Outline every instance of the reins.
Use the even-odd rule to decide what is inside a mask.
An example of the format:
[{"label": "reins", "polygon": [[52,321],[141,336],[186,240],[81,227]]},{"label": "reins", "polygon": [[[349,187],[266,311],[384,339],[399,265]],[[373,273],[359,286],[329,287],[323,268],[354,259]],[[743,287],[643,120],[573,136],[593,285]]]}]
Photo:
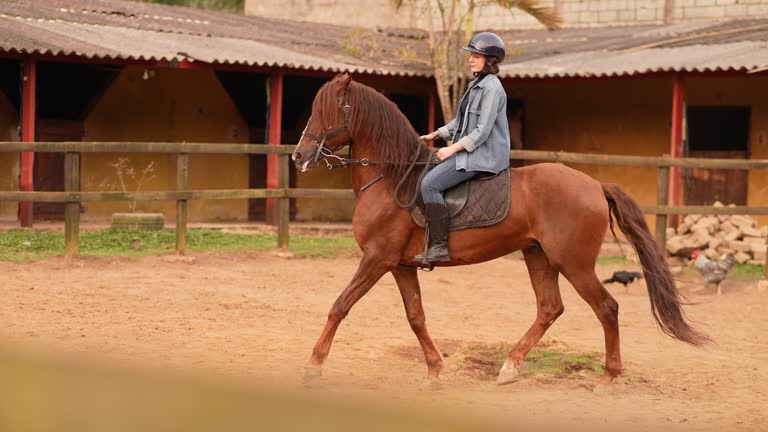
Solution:
[{"label": "reins", "polygon": [[[417,180],[417,188],[428,171],[430,166],[433,163],[432,158],[437,149],[429,149],[429,155],[426,161],[419,161],[418,159],[422,152],[422,147],[417,145],[415,154],[402,177],[398,182],[394,190],[395,202],[400,208],[412,208],[419,196],[418,189],[406,203],[402,202],[399,197],[399,191],[405,183],[416,165],[422,165],[424,166]],[[373,165],[390,164],[392,162],[384,161],[372,161],[366,158],[357,159],[345,158],[323,152],[324,156],[336,158],[340,162],[336,164],[332,164],[326,161],[326,167],[330,170],[342,168],[347,168],[353,165],[359,165],[365,167]],[[379,175],[371,181],[361,187],[360,192],[364,191],[383,178],[383,175]]]},{"label": "reins", "polygon": [[[416,154],[403,176],[394,189],[394,197],[396,205],[401,208],[410,208],[415,204],[419,194],[419,188],[423,178],[428,171],[432,161],[432,157],[436,151],[435,149],[429,149],[429,156],[425,162],[418,162],[422,147],[418,146],[417,149]],[[412,171],[416,164],[423,164],[424,166],[416,182],[416,190],[414,193],[412,198],[405,204],[402,203],[399,198],[399,191]]]}]

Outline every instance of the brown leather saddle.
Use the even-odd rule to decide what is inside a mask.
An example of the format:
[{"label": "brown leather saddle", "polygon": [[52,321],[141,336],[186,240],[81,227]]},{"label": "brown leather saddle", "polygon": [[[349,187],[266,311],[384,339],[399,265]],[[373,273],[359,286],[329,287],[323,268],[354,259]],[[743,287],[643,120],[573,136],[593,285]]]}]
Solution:
[{"label": "brown leather saddle", "polygon": [[[446,191],[444,197],[448,208],[450,219],[449,231],[488,226],[498,223],[506,217],[509,211],[510,203],[510,170],[506,169],[497,175],[489,174],[481,174]],[[410,211],[411,216],[415,223],[421,227],[425,227],[424,205],[420,195],[417,203]]]}]

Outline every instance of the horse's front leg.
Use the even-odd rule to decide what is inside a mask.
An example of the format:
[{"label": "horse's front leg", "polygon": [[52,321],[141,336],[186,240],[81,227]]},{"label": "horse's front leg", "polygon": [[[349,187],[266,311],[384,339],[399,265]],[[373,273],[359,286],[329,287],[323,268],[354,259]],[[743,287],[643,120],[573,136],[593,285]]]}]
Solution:
[{"label": "horse's front leg", "polygon": [[322,374],[322,367],[328,355],[336,331],[342,320],[346,317],[350,310],[391,267],[381,257],[370,254],[364,254],[357,270],[351,281],[334,303],[329,313],[325,327],[313,350],[312,354],[305,368],[305,379],[310,379],[318,377]]},{"label": "horse's front leg", "polygon": [[443,367],[443,357],[427,331],[426,321],[422,303],[419,283],[416,268],[398,267],[392,271],[400,291],[403,301],[410,326],[417,337],[425,356],[428,370],[428,378],[435,380],[439,378],[439,374]]}]

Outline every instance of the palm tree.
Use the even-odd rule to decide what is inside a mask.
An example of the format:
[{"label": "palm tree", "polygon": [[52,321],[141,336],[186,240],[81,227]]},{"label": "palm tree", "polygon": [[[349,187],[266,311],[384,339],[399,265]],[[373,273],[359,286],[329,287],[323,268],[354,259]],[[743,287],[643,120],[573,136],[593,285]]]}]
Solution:
[{"label": "palm tree", "polygon": [[[550,30],[558,29],[561,22],[559,14],[551,7],[543,6],[540,0],[391,0],[398,11],[409,1],[415,4],[427,22],[430,61],[433,69],[443,116],[446,120],[452,118],[457,109],[460,97],[468,79],[467,74],[463,72],[465,68],[465,58],[461,47],[466,46],[474,32],[474,14],[477,7],[496,5],[511,11],[516,9],[527,13]],[[438,15],[434,14],[436,7]]]}]

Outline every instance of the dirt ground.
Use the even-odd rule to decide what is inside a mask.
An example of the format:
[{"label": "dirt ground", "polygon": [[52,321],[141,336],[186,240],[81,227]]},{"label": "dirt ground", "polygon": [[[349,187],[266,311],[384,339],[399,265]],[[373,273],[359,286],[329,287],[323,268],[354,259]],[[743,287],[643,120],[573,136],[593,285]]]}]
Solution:
[{"label": "dirt ground", "polygon": [[[492,419],[503,425],[638,430],[767,430],[768,414],[768,293],[757,289],[755,282],[726,281],[723,297],[706,291],[691,296],[699,304],[686,308],[690,318],[718,342],[700,350],[663,336],[653,321],[644,284],[608,286],[619,302],[624,374],[613,386],[593,393],[594,378],[544,379],[527,378],[500,388],[487,378],[467,376],[447,367],[441,389],[433,389],[426,380],[426,369],[417,341],[409,327],[393,277],[386,275],[354,309],[339,329],[322,378],[310,386],[301,385],[303,367],[324,324],[329,307],[354,272],[359,258],[297,259],[270,253],[205,254],[188,257],[158,256],[139,258],[87,258],[71,262],[58,258],[23,264],[0,263],[0,317],[0,340],[111,361],[128,361],[152,367],[189,370],[244,380],[260,380],[301,391],[424,404],[434,408]],[[461,344],[515,343],[533,321],[537,309],[523,261],[513,255],[487,263],[420,274],[429,330],[442,350],[451,355]],[[545,336],[547,342],[579,352],[603,352],[603,332],[595,316],[565,280],[560,281],[566,310]],[[618,269],[638,269],[635,265],[612,264],[599,266],[598,275],[605,278]],[[682,281],[681,290],[685,292],[698,285]]]}]

